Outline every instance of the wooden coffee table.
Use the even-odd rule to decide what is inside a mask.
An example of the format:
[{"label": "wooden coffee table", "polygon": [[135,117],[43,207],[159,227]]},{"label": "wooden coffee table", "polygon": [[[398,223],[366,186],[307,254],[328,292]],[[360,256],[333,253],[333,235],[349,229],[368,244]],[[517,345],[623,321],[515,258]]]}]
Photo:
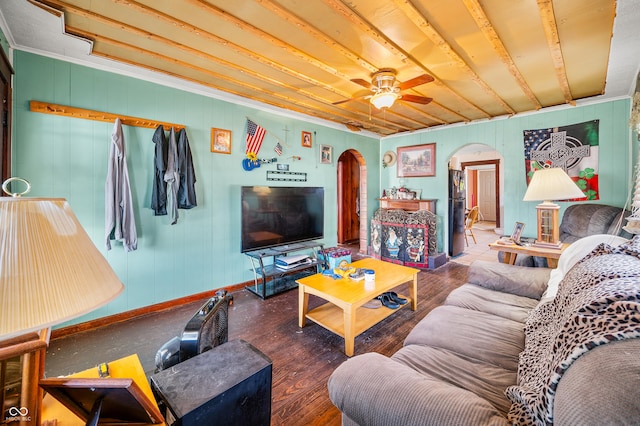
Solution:
[{"label": "wooden coffee table", "polygon": [[[304,328],[307,318],[345,339],[345,354],[353,357],[355,337],[403,307],[409,305],[414,312],[417,308],[417,279],[418,269],[403,266],[374,259],[368,258],[351,263],[353,267],[371,269],[375,270],[375,281],[373,289],[369,290],[365,289],[365,280],[355,281],[348,278],[335,280],[331,277],[317,274],[297,280],[299,287],[299,326]],[[407,283],[409,296],[400,296],[408,299],[408,303],[397,309],[391,309],[384,306],[373,310],[361,306],[381,294],[390,291],[402,283]],[[308,312],[308,303],[310,293],[329,302]]]}]

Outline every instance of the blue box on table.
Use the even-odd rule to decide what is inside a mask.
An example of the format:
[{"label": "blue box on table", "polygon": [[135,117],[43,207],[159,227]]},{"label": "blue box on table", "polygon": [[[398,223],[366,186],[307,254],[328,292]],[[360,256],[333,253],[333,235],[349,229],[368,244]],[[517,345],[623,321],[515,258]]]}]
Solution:
[{"label": "blue box on table", "polygon": [[347,263],[351,263],[351,252],[349,249],[345,249],[336,247],[332,247],[323,250],[319,252],[318,256],[320,261],[325,261],[329,264],[329,269],[333,269],[337,268],[341,261],[346,260]]}]

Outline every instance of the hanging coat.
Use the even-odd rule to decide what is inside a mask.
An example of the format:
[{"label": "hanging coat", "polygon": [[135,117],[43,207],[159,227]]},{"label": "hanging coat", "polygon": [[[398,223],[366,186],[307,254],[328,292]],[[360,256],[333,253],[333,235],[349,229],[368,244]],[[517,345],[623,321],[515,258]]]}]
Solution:
[{"label": "hanging coat", "polygon": [[167,184],[168,195],[171,197],[170,204],[170,208],[172,221],[171,224],[176,224],[179,217],[178,208],[177,196],[180,183],[180,176],[178,172],[178,160],[176,136],[174,128],[172,128],[170,132],[168,148],[167,165],[164,176],[164,180]]},{"label": "hanging coat", "polygon": [[167,214],[167,184],[164,179],[167,166],[168,145],[163,126],[159,125],[155,131],[152,140],[155,144],[154,165],[154,175],[152,192],[151,207],[153,209],[156,216]]},{"label": "hanging coat", "polygon": [[132,251],[137,249],[137,235],[126,158],[124,138],[120,119],[117,118],[112,132],[107,175],[105,186],[105,212],[106,246],[107,250],[111,249],[110,239],[122,241],[125,251]]},{"label": "hanging coat", "polygon": [[190,209],[197,206],[195,187],[196,178],[193,164],[192,157],[186,130],[184,128],[179,131],[178,136],[177,150],[178,156],[178,171],[180,180],[177,197],[178,203],[178,208],[185,209]]}]

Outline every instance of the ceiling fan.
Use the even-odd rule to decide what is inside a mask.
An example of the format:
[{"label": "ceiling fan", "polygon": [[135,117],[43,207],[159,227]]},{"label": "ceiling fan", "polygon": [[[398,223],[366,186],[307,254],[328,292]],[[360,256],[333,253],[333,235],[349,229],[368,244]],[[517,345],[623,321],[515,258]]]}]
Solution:
[{"label": "ceiling fan", "polygon": [[400,91],[408,89],[431,82],[435,79],[427,73],[404,82],[399,82],[396,78],[396,72],[394,69],[386,68],[376,72],[371,75],[372,79],[370,83],[362,79],[352,79],[351,81],[364,87],[370,90],[373,94],[364,94],[345,100],[338,101],[333,103],[335,105],[359,98],[369,99],[374,106],[379,109],[387,108],[391,107],[396,100],[401,99],[405,101],[423,104],[427,104],[432,101],[432,98],[408,94],[401,94]]}]

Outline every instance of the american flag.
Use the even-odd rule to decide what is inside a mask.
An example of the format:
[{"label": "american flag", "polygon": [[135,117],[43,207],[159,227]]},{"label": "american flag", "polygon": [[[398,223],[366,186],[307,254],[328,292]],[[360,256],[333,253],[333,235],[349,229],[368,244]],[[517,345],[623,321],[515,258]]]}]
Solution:
[{"label": "american flag", "polygon": [[282,155],[282,147],[280,143],[278,142],[274,148],[274,150],[278,155]]},{"label": "american flag", "polygon": [[262,142],[266,134],[266,130],[249,119],[247,119],[246,153],[251,152],[257,155],[262,145]]}]

